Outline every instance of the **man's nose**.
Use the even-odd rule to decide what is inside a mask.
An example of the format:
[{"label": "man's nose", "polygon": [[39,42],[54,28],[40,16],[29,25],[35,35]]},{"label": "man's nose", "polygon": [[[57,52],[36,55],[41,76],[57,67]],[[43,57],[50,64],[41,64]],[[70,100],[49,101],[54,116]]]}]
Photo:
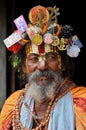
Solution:
[{"label": "man's nose", "polygon": [[38,63],[37,69],[38,67],[38,69],[44,71],[42,70],[47,70],[48,69],[48,65],[45,59],[40,59]]}]

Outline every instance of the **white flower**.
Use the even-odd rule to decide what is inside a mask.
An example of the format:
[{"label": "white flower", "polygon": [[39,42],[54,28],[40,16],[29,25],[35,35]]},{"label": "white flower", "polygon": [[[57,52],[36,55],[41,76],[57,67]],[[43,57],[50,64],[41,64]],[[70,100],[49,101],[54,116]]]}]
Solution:
[{"label": "white flower", "polygon": [[39,34],[43,31],[42,30],[41,28],[36,26],[31,26],[33,27],[29,27],[26,31],[30,39],[32,39],[35,34]]},{"label": "white flower", "polygon": [[39,35],[42,31],[42,29],[41,28],[36,26],[33,26],[29,28],[33,31],[33,32],[37,34],[38,33]]},{"label": "white flower", "polygon": [[71,57],[77,57],[79,55],[80,49],[78,46],[74,45],[70,46],[67,48],[67,55]]}]

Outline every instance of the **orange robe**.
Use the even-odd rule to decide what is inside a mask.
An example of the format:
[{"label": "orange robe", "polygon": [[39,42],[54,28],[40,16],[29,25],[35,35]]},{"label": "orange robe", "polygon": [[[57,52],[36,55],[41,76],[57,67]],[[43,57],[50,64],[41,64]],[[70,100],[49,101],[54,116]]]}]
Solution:
[{"label": "orange robe", "polygon": [[[76,130],[86,130],[86,88],[82,86],[75,88],[71,90],[71,92],[73,97],[74,105],[75,116],[75,120]],[[0,114],[0,130],[10,130],[10,127],[12,123],[11,121],[12,119],[12,115],[14,108],[15,105],[20,94],[21,94],[22,90],[19,90],[15,92],[9,97],[7,99],[5,102],[5,104],[3,106],[2,110]]]}]

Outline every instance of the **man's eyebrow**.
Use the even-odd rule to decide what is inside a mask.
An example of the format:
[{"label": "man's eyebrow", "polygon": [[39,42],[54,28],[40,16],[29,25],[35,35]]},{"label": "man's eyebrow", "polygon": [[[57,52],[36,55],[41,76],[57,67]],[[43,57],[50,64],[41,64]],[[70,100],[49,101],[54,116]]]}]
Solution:
[{"label": "man's eyebrow", "polygon": [[52,55],[56,56],[56,53],[50,52],[45,55]]},{"label": "man's eyebrow", "polygon": [[37,54],[33,53],[29,55],[29,57],[34,56],[40,56]]}]

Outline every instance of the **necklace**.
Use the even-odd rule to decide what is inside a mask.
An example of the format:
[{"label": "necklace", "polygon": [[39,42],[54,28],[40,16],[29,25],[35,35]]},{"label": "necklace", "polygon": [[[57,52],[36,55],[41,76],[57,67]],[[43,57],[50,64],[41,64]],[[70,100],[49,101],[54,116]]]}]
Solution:
[{"label": "necklace", "polygon": [[[50,118],[51,112],[54,108],[58,100],[73,88],[75,87],[72,85],[71,86],[71,81],[67,78],[66,78],[57,89],[55,94],[49,103],[47,110],[44,117],[41,122],[42,123],[37,123],[37,127],[34,129],[31,130],[35,130],[44,130],[42,128],[46,126],[47,126],[48,123]],[[27,89],[28,88],[24,89],[20,96],[18,100],[15,108],[13,114],[12,122],[13,130],[30,130],[30,129],[25,128],[20,121],[20,111],[25,95],[25,94],[27,90]],[[70,86],[65,88],[62,87],[64,87],[67,83],[68,85],[66,86]],[[61,93],[60,90],[62,89],[60,88],[64,88],[63,89]],[[36,117],[35,115],[34,117]]]},{"label": "necklace", "polygon": [[43,116],[38,116],[36,113],[35,108],[33,113],[33,111],[31,111],[31,110],[26,102],[24,104],[25,106],[33,117],[33,118],[38,119],[43,119],[45,117]]}]

